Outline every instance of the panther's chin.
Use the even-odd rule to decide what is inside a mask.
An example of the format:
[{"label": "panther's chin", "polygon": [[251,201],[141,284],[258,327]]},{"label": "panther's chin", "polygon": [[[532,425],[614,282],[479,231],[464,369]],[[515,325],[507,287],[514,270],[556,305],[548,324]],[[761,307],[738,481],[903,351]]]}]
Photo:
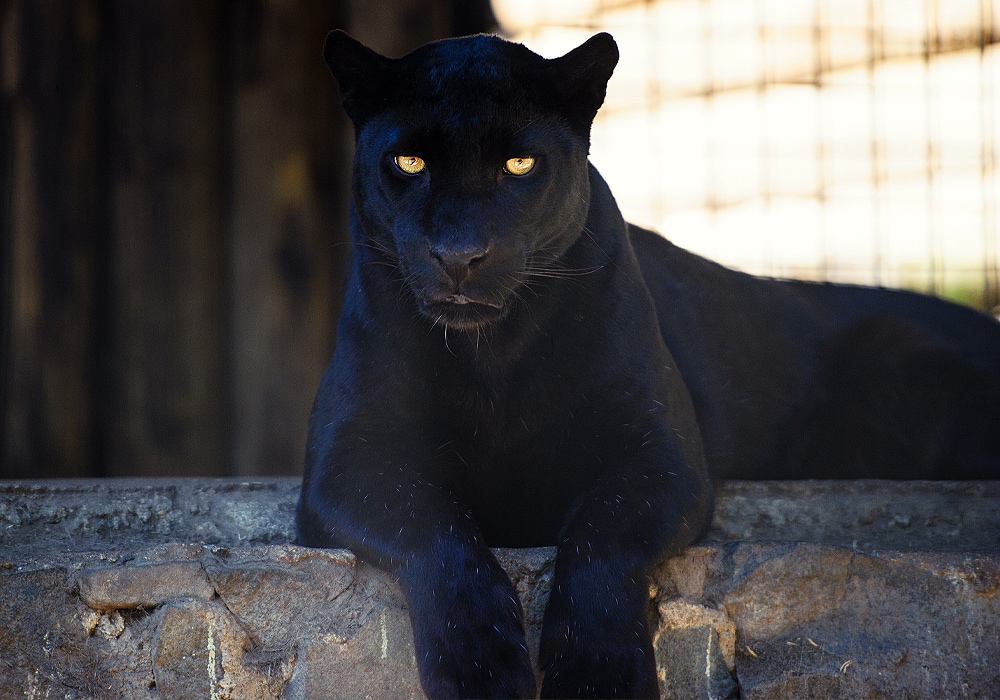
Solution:
[{"label": "panther's chin", "polygon": [[454,294],[442,299],[424,300],[419,305],[421,313],[436,324],[442,324],[450,328],[465,329],[473,329],[494,323],[504,318],[508,312],[508,308],[506,304],[473,299],[461,294]]}]

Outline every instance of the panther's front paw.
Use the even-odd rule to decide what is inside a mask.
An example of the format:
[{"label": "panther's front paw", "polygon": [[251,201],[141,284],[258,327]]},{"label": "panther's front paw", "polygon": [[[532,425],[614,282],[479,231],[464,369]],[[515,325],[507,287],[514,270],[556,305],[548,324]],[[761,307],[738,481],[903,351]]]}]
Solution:
[{"label": "panther's front paw", "polygon": [[444,586],[411,597],[411,616],[417,660],[424,690],[430,698],[535,698],[536,682],[525,640],[521,606],[513,586],[497,563],[482,563],[471,577],[454,577]]},{"label": "panther's front paw", "polygon": [[652,649],[646,650],[638,647],[600,651],[591,650],[582,654],[555,655],[546,666],[541,698],[659,698],[659,691],[654,664],[647,663],[652,659]]},{"label": "panther's front paw", "polygon": [[452,628],[445,636],[437,635],[432,639],[417,641],[418,659],[424,691],[431,698],[534,698],[536,694],[536,682],[522,632],[511,630],[486,629],[478,625],[473,629]]},{"label": "panther's front paw", "polygon": [[541,696],[545,698],[659,698],[659,692],[654,654],[649,631],[648,615],[644,598],[630,603],[588,605],[574,596],[562,595],[557,588],[551,595],[544,619],[540,653],[540,664],[544,673]]}]

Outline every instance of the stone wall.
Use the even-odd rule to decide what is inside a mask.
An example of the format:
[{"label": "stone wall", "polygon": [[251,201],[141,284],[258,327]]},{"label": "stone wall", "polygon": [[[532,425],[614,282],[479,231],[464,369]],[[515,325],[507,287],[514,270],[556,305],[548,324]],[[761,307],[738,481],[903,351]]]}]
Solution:
[{"label": "stone wall", "polygon": [[[313,550],[289,545],[298,480],[279,479],[257,482],[170,479],[57,482],[0,482],[0,697],[75,698],[421,698],[405,602],[392,579],[343,551]],[[705,542],[666,562],[656,571],[649,598],[656,628],[655,642],[663,698],[939,697],[1000,697],[1000,483],[783,482],[731,483],[722,486],[714,528]],[[551,577],[554,549],[497,551],[524,603],[530,643],[534,654]]]}]

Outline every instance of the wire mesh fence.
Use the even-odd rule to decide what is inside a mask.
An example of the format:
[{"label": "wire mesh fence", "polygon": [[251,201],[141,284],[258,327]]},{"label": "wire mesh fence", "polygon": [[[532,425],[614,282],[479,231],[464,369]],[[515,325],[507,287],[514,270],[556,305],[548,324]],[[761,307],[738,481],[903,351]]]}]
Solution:
[{"label": "wire mesh fence", "polygon": [[592,135],[592,160],[611,185],[628,220],[655,228],[679,244],[731,266],[759,274],[905,287],[936,293],[988,309],[1000,305],[1000,231],[998,227],[997,134],[1000,130],[1000,61],[996,27],[998,0],[493,0],[498,20],[511,37],[548,56],[561,54],[596,31],[610,31],[619,43],[622,57]]}]

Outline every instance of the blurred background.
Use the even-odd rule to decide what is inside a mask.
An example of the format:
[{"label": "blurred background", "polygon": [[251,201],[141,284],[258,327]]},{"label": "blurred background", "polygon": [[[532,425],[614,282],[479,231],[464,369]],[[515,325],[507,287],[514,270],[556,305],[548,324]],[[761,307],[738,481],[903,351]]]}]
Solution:
[{"label": "blurred background", "polygon": [[386,55],[397,56],[431,39],[497,30],[547,56],[560,55],[599,30],[612,32],[623,54],[593,133],[592,159],[610,183],[627,218],[659,230],[680,245],[752,273],[916,288],[992,311],[1000,303],[997,144],[1000,127],[1000,61],[995,20],[1000,0],[277,0],[0,0],[0,477],[296,475],[301,472],[307,418],[320,376],[333,350],[344,273],[351,133],[320,52],[327,30],[339,26]]}]

